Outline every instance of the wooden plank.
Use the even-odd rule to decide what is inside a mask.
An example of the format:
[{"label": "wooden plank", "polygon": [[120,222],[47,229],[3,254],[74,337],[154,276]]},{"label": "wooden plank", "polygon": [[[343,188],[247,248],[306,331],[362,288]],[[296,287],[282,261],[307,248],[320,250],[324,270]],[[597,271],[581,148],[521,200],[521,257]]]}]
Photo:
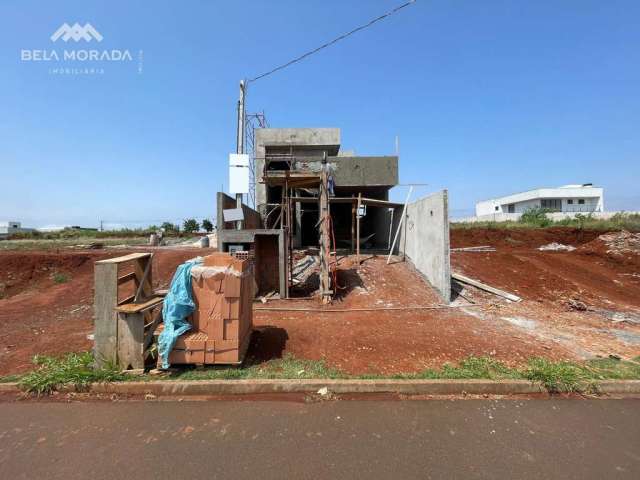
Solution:
[{"label": "wooden plank", "polygon": [[138,281],[138,287],[133,302],[138,303],[142,296],[147,297],[151,295],[153,290],[151,280],[151,268],[153,260],[153,254],[145,260],[141,259],[137,260],[134,268],[134,272]]},{"label": "wooden plank", "polygon": [[117,315],[115,311],[118,293],[117,288],[118,266],[116,263],[108,264],[100,264],[97,261],[94,270],[94,316],[95,320],[94,327],[94,352],[97,365],[102,366],[108,363],[115,363],[117,360],[117,335],[118,329]]},{"label": "wooden plank", "polygon": [[[388,207],[401,207],[403,204],[383,200],[361,197],[361,205]],[[357,197],[330,197],[329,202],[332,203],[350,203],[354,204],[357,203]],[[297,203],[316,203],[319,199],[316,197],[299,197],[291,197],[292,202]]]},{"label": "wooden plank", "polygon": [[120,277],[118,277],[118,282],[117,280],[118,285],[121,285],[129,281],[137,279],[136,278],[135,272],[130,272],[132,273],[129,273]]},{"label": "wooden plank", "polygon": [[132,314],[118,313],[118,364],[121,369],[126,370],[131,368],[135,369],[144,368],[144,314],[141,312]]},{"label": "wooden plank", "polygon": [[323,304],[328,303],[331,299],[330,293],[331,287],[329,274],[330,248],[329,230],[330,218],[328,186],[328,177],[326,169],[326,157],[323,161],[321,176],[321,182],[319,196],[319,216],[320,228],[319,249],[320,271],[320,284],[321,296]]},{"label": "wooden plank", "polygon": [[[134,299],[134,303],[144,303],[144,299],[153,297],[152,274],[153,255],[150,255],[149,257],[138,259],[133,263],[136,276],[136,283],[137,287]],[[151,313],[147,308],[147,312],[145,315],[145,319],[147,323],[151,321]]]},{"label": "wooden plank", "polygon": [[495,252],[496,248],[488,246],[479,246],[475,247],[465,247],[451,248],[450,251],[453,252]]},{"label": "wooden plank", "polygon": [[452,272],[451,277],[457,281],[471,285],[482,290],[484,290],[512,301],[517,302],[521,301],[521,297],[515,295],[501,290],[491,286],[483,283],[479,281],[465,276],[458,273]]},{"label": "wooden plank", "polygon": [[142,253],[134,253],[119,257],[116,257],[109,259],[102,260],[95,262],[97,265],[108,264],[116,264],[149,257],[153,254],[149,253],[145,253],[141,252]]},{"label": "wooden plank", "polygon": [[163,319],[162,312],[160,308],[154,319],[152,323],[145,328],[143,349],[145,350],[149,347],[153,340],[155,331],[160,323],[161,323]]},{"label": "wooden plank", "polygon": [[356,208],[356,204],[352,202],[352,207],[351,228],[351,254],[355,253],[354,252],[355,232],[355,226]]},{"label": "wooden plank", "polygon": [[118,306],[133,302],[134,298],[134,295],[130,295],[132,296],[126,297],[118,302],[117,305]]},{"label": "wooden plank", "polygon": [[137,280],[140,284],[137,292],[136,293],[136,298],[141,298],[152,296],[153,292],[152,283],[152,272],[151,265],[153,257],[150,254],[148,257],[137,259],[134,264],[134,270]]},{"label": "wooden plank", "polygon": [[164,299],[163,297],[153,297],[141,303],[129,303],[118,306],[115,310],[118,312],[130,314],[142,312],[149,310],[154,307],[158,305],[163,303]]},{"label": "wooden plank", "polygon": [[359,269],[360,261],[360,213],[361,203],[362,197],[360,191],[358,194],[356,214],[356,260]]}]

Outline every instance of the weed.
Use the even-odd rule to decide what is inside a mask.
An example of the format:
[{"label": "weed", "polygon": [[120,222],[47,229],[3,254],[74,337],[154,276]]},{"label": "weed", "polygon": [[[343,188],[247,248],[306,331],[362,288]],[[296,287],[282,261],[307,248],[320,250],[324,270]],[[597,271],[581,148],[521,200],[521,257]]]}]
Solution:
[{"label": "weed", "polygon": [[328,367],[324,361],[298,359],[290,354],[286,354],[280,359],[275,359],[262,363],[253,363],[250,358],[247,365],[243,367],[213,366],[202,370],[187,370],[178,374],[175,378],[186,380],[211,379],[297,379],[324,378],[347,378],[345,374],[335,369]]},{"label": "weed", "polygon": [[68,275],[67,275],[63,273],[58,272],[54,273],[52,278],[55,283],[60,284],[68,282],[69,278]]},{"label": "weed", "polygon": [[600,219],[591,214],[578,214],[573,218],[568,218],[554,221],[547,218],[546,214],[548,210],[540,209],[534,209],[525,212],[517,222],[513,221],[497,222],[493,221],[475,222],[457,222],[451,224],[451,229],[469,229],[482,228],[495,230],[499,229],[526,228],[569,227],[584,230],[611,231],[627,230],[632,232],[636,232],[640,231],[640,214],[634,214],[619,212],[609,219]]},{"label": "weed", "polygon": [[26,391],[40,395],[52,392],[63,385],[71,384],[80,390],[85,389],[93,382],[107,382],[119,380],[123,380],[124,376],[113,366],[108,366],[104,368],[93,368],[93,355],[87,351],[83,353],[70,353],[62,358],[36,355],[33,360],[37,368],[21,377],[19,381],[20,386]]},{"label": "weed", "polygon": [[556,362],[541,358],[533,358],[528,363],[528,367],[524,369],[523,373],[524,377],[530,380],[541,382],[549,392],[553,393],[562,392],[579,392],[592,390],[593,378],[588,369],[578,364],[564,361]]}]

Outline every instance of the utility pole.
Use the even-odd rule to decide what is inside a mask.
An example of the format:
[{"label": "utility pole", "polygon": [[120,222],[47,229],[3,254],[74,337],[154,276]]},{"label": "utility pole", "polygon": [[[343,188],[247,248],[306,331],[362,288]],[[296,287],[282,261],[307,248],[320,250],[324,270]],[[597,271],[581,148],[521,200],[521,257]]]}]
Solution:
[{"label": "utility pole", "polygon": [[[245,93],[246,95],[245,80],[240,80],[240,88],[239,99],[237,109],[237,154],[244,154],[245,117]],[[236,208],[241,209],[242,207],[242,193],[236,193]],[[236,221],[236,229],[240,231],[243,227],[243,220]]]}]

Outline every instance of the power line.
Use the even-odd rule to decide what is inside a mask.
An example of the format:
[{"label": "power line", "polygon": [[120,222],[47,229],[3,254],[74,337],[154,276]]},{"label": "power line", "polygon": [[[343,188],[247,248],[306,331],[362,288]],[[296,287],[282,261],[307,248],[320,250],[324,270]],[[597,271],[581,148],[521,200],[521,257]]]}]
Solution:
[{"label": "power line", "polygon": [[271,74],[283,69],[304,59],[319,51],[332,45],[355,33],[371,26],[377,22],[382,20],[394,14],[404,8],[415,2],[417,0],[411,0],[405,3],[370,21],[366,24],[360,26],[314,49],[305,53],[302,55],[290,61],[262,74],[248,80],[248,83],[254,82]]}]

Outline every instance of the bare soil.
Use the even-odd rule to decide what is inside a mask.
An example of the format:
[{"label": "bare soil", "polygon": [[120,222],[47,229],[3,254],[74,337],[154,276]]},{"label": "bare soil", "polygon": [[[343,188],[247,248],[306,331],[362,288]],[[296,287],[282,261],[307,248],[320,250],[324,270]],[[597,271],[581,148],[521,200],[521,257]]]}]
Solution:
[{"label": "bare soil", "polygon": [[[534,355],[552,359],[581,359],[612,355],[630,359],[640,354],[640,255],[633,250],[633,239],[605,242],[599,238],[602,232],[564,228],[543,229],[456,229],[451,232],[452,247],[487,245],[496,246],[496,252],[452,252],[452,269],[523,297],[523,302],[511,303],[476,289],[459,285],[453,308],[361,311],[357,309],[419,306],[440,307],[443,301],[411,266],[396,259],[388,266],[384,257],[366,256],[359,270],[352,256],[340,258],[338,269],[338,292],[332,305],[324,308],[317,299],[278,300],[255,304],[254,323],[256,330],[248,355],[264,361],[290,353],[300,358],[325,360],[329,366],[354,374],[392,374],[416,371],[458,361],[470,355],[487,355],[511,365],[521,365]],[[93,261],[123,254],[129,251],[100,250],[92,251],[0,252],[0,293],[0,376],[29,370],[34,354],[59,354],[90,349],[93,343],[86,338],[92,332],[93,294]],[[154,284],[166,288],[178,263],[207,251],[188,249],[158,249],[154,258]],[[575,251],[540,251],[536,248],[554,242],[575,246]],[[317,287],[317,277],[310,275],[308,284],[295,290],[306,297]],[[265,311],[275,307],[290,309],[343,309],[352,311]],[[58,284],[61,274],[67,280]]]},{"label": "bare soil", "polygon": [[[55,251],[0,252],[0,281],[2,296],[0,300],[0,376],[32,369],[32,359],[35,354],[54,355],[70,352],[91,350],[93,342],[87,339],[87,335],[93,333],[93,265],[95,261],[130,253],[134,250],[94,250],[80,251],[59,250]],[[184,261],[199,254],[203,254],[203,250],[185,249],[157,249],[154,255],[153,272],[155,288],[166,288],[177,266]]]}]

